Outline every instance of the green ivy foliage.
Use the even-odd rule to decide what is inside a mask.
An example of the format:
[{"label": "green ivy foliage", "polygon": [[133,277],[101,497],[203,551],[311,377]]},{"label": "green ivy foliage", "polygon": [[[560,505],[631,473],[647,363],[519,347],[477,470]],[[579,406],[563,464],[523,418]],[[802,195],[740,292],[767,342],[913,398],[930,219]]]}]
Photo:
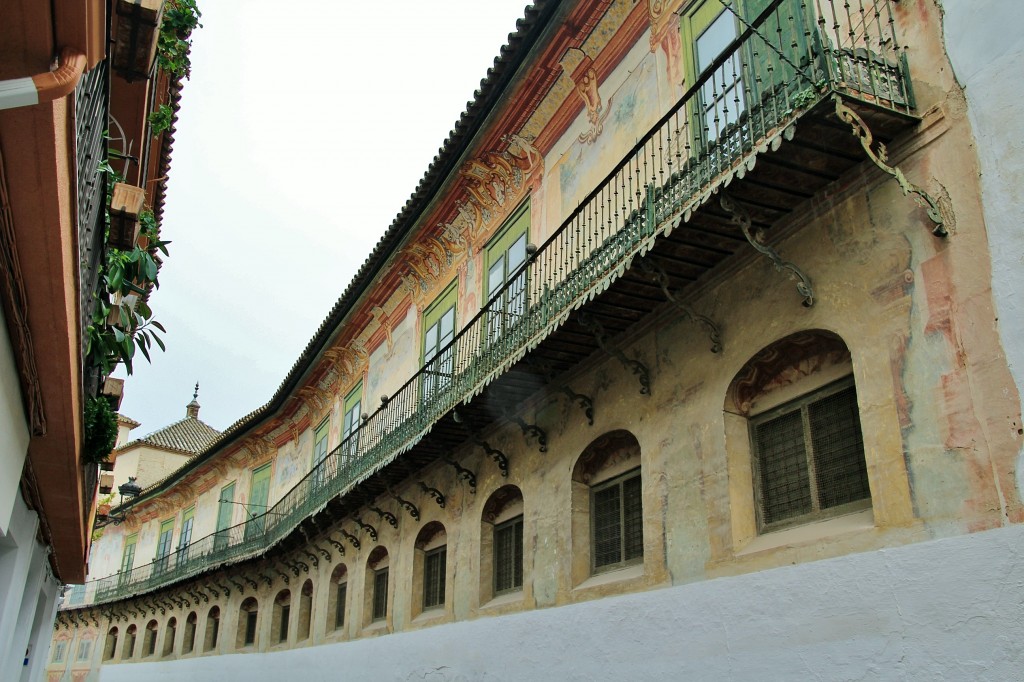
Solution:
[{"label": "green ivy foliage", "polygon": [[115,445],[117,436],[117,425],[116,414],[112,409],[107,399],[103,397],[91,397],[87,399],[84,411],[84,446],[82,454],[84,461],[91,463],[99,463],[105,461]]}]

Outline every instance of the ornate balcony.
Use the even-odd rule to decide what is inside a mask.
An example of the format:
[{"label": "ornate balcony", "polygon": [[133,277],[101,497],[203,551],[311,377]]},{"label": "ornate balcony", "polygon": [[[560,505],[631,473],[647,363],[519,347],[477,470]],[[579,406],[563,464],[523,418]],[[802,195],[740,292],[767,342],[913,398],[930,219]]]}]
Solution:
[{"label": "ornate balcony", "polygon": [[[504,472],[508,458],[479,439],[478,432],[498,420],[518,425],[528,442],[545,450],[544,430],[521,419],[516,408],[545,389],[578,405],[581,419],[592,419],[594,402],[565,383],[570,372],[596,353],[608,353],[635,376],[638,395],[658,388],[647,367],[621,349],[616,340],[657,308],[672,306],[707,333],[707,343],[694,353],[718,352],[726,342],[713,321],[687,305],[687,290],[740,250],[757,250],[795,282],[794,304],[814,305],[813,281],[795,264],[787,262],[770,246],[773,225],[831,183],[869,158],[923,206],[930,229],[944,235],[941,215],[933,200],[890,165],[881,146],[916,123],[905,53],[898,41],[890,0],[774,0],[753,20],[739,19],[744,28],[697,77],[687,91],[541,246],[530,250],[526,263],[441,352],[414,376],[262,517],[201,539],[158,561],[90,584],[86,601],[106,602],[150,591],[232,562],[264,554],[277,544],[292,547],[391,492],[393,486],[467,442],[483,447]],[[443,504],[442,490],[430,493]],[[469,482],[474,472],[459,471]]]}]

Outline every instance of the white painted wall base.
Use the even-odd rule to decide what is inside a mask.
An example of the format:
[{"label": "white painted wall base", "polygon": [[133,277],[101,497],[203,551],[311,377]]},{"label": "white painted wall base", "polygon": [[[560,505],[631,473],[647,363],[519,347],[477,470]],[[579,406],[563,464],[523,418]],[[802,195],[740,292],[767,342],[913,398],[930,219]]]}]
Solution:
[{"label": "white painted wall base", "polygon": [[580,604],[436,627],[416,632],[266,654],[240,654],[167,662],[103,666],[100,677],[103,682],[264,680],[301,679],[305,681],[348,679],[399,680],[736,680],[873,679],[1020,680],[1024,670],[1024,526],[991,531]]}]

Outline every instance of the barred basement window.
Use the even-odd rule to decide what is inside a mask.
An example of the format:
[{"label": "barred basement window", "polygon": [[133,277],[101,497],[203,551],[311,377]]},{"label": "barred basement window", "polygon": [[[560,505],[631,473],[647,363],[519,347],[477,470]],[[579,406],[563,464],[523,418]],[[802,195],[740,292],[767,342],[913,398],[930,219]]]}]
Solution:
[{"label": "barred basement window", "polygon": [[495,526],[493,538],[494,556],[493,562],[494,582],[494,595],[498,595],[522,589],[523,583],[523,517],[520,516]]},{"label": "barred basement window", "polygon": [[446,545],[426,553],[424,559],[423,610],[431,608],[443,606],[445,597]]},{"label": "barred basement window", "polygon": [[389,569],[386,567],[381,569],[374,571],[373,582],[373,599],[372,620],[377,621],[384,620],[386,616],[388,583],[388,577]]},{"label": "barred basement window", "polygon": [[640,470],[637,469],[594,487],[591,491],[592,548],[592,566],[595,572],[613,569],[640,562],[643,558],[643,529]]},{"label": "barred basement window", "polygon": [[870,507],[870,495],[856,394],[852,376],[750,419],[759,527],[761,531],[767,531],[838,515]]}]

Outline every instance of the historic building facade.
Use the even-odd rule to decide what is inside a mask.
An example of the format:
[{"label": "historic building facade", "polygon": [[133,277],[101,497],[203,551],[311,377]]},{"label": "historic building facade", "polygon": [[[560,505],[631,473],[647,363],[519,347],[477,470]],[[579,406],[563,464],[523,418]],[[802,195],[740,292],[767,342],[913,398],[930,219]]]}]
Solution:
[{"label": "historic building facade", "polygon": [[1010,364],[997,310],[1012,309],[1013,273],[997,272],[987,202],[979,177],[1000,149],[946,54],[952,30],[933,0],[707,0],[636,3],[607,0],[533,4],[416,191],[265,407],[239,420],[182,468],[145,489],[102,534],[80,604],[61,611],[55,631],[50,679],[163,677],[273,676],[298,667],[399,677],[435,674],[445,679],[684,676],[741,678],[860,675],[887,677],[1010,671],[1022,618],[1004,587],[1019,583],[1021,414],[1019,370]]}]

